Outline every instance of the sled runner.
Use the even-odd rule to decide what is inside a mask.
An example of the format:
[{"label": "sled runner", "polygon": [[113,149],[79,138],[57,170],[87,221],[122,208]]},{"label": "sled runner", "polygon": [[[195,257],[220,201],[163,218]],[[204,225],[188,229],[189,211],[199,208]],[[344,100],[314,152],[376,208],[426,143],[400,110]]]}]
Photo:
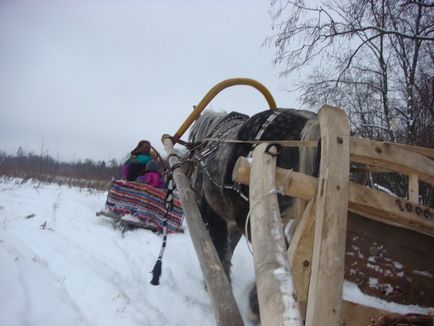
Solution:
[{"label": "sled runner", "polygon": [[167,190],[162,188],[157,188],[144,184],[136,182],[129,182],[122,180],[116,180],[112,182],[107,198],[105,206],[105,210],[96,213],[97,216],[104,216],[112,219],[114,227],[119,226],[123,231],[128,227],[138,227],[148,229],[157,232],[163,232],[165,219],[167,219],[167,232],[170,233],[182,232],[183,213],[179,199],[175,195],[172,207],[166,212],[165,202]]},{"label": "sled runner", "polygon": [[[114,229],[118,228],[121,232],[123,237],[125,232],[132,229],[139,228],[150,230],[153,232],[160,232],[162,231],[147,223],[136,216],[130,215],[126,215],[122,216],[107,210],[96,212],[96,216],[102,216],[110,218]],[[182,230],[179,231],[182,232]]]}]

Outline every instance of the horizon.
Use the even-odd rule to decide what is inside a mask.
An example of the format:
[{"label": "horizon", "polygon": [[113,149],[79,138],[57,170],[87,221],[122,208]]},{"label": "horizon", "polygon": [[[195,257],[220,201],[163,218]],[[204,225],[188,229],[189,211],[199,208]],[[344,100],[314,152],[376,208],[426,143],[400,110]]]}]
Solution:
[{"label": "horizon", "polygon": [[[263,45],[264,39],[272,33],[268,2],[257,0],[206,2],[191,0],[182,3],[128,0],[124,2],[96,0],[68,2],[24,0],[20,2],[0,2],[0,95],[0,148],[10,154],[16,153],[20,145],[27,152],[39,153],[44,151],[62,161],[123,159],[141,139],[148,139],[160,153],[165,152],[160,140],[163,134],[173,134],[203,97],[214,85],[228,78],[243,77],[255,79],[269,89],[279,107],[298,107],[296,92],[289,92],[293,81],[279,78],[279,68],[273,64],[275,49]],[[268,108],[263,96],[251,87],[239,86],[223,91],[207,107],[217,111],[237,111],[250,115]]]}]

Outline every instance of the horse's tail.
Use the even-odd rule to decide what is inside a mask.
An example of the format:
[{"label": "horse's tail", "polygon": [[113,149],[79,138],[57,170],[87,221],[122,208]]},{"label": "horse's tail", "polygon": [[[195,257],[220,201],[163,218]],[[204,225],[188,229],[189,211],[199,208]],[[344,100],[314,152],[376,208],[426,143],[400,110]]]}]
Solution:
[{"label": "horse's tail", "polygon": [[[306,174],[310,175],[314,175],[316,171],[317,165],[316,163],[319,158],[317,156],[317,147],[310,147],[304,146],[300,148],[300,153],[299,171]],[[316,117],[312,119],[308,119],[301,133],[301,141],[316,141],[320,139],[320,128],[318,119]]]},{"label": "horse's tail", "polygon": [[[301,146],[299,149],[299,172],[309,175],[314,175],[318,166],[317,161],[317,148],[309,146]],[[292,223],[290,229],[285,229],[285,236],[288,242],[291,242],[292,235],[298,224],[304,212],[307,202],[301,199],[296,199],[293,206],[283,215],[289,216],[295,220],[295,223]],[[302,141],[317,141],[320,137],[320,131],[319,122],[316,115],[312,114],[308,119],[300,135]]]}]

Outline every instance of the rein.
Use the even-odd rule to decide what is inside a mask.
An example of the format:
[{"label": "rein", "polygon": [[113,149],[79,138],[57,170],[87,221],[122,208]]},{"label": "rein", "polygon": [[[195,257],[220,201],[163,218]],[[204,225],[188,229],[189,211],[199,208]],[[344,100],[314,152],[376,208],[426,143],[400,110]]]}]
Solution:
[{"label": "rein", "polygon": [[[248,117],[245,115],[237,113],[233,113],[221,120],[208,134],[204,139],[197,143],[189,143],[186,147],[190,149],[186,154],[179,158],[179,163],[171,167],[171,171],[172,171],[187,163],[199,164],[212,183],[216,186],[223,189],[233,190],[240,194],[240,195],[244,200],[248,201],[248,199],[241,191],[241,185],[237,184],[227,184],[219,183],[210,173],[205,162],[206,157],[207,157],[217,150],[220,144],[224,142],[224,138],[232,129],[245,121]],[[215,137],[209,137],[224,125],[230,123],[232,124],[222,131]]]},{"label": "rein", "polygon": [[165,209],[163,227],[163,239],[158,258],[151,272],[153,276],[150,283],[155,286],[159,285],[159,280],[161,275],[162,269],[162,260],[164,252],[166,247],[167,241],[167,217],[169,213],[173,208],[173,202],[174,198],[173,194],[175,187],[175,185],[172,178],[170,177],[164,202]]},{"label": "rein", "polygon": [[271,143],[280,145],[284,147],[306,147],[308,148],[317,147],[318,143],[317,141],[305,140],[306,141],[298,140],[246,140],[226,139],[222,139],[218,140],[217,138],[206,138],[202,141],[217,141],[223,143],[233,143],[248,144],[252,144]]}]

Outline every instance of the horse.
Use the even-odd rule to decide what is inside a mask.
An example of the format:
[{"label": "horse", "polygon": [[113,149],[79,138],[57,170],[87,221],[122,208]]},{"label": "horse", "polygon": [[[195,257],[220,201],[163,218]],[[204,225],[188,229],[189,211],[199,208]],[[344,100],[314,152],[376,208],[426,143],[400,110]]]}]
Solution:
[{"label": "horse", "polygon": [[[190,153],[190,161],[195,162],[186,171],[200,211],[227,276],[230,280],[231,259],[236,246],[245,230],[247,216],[249,211],[248,194],[248,187],[236,184],[232,180],[232,171],[239,156],[249,156],[256,145],[254,141],[263,140],[272,141],[283,140],[319,140],[319,125],[317,115],[309,111],[290,109],[274,109],[257,113],[251,117],[237,112],[227,114],[223,112],[205,111],[201,115],[190,128],[189,141],[193,147]],[[314,173],[316,150],[282,147],[277,158],[277,166],[288,169],[298,170],[311,175]],[[281,211],[288,210],[294,207],[294,199],[279,195],[279,204]],[[251,289],[250,304],[252,312],[259,314],[255,305],[256,287]]]}]

